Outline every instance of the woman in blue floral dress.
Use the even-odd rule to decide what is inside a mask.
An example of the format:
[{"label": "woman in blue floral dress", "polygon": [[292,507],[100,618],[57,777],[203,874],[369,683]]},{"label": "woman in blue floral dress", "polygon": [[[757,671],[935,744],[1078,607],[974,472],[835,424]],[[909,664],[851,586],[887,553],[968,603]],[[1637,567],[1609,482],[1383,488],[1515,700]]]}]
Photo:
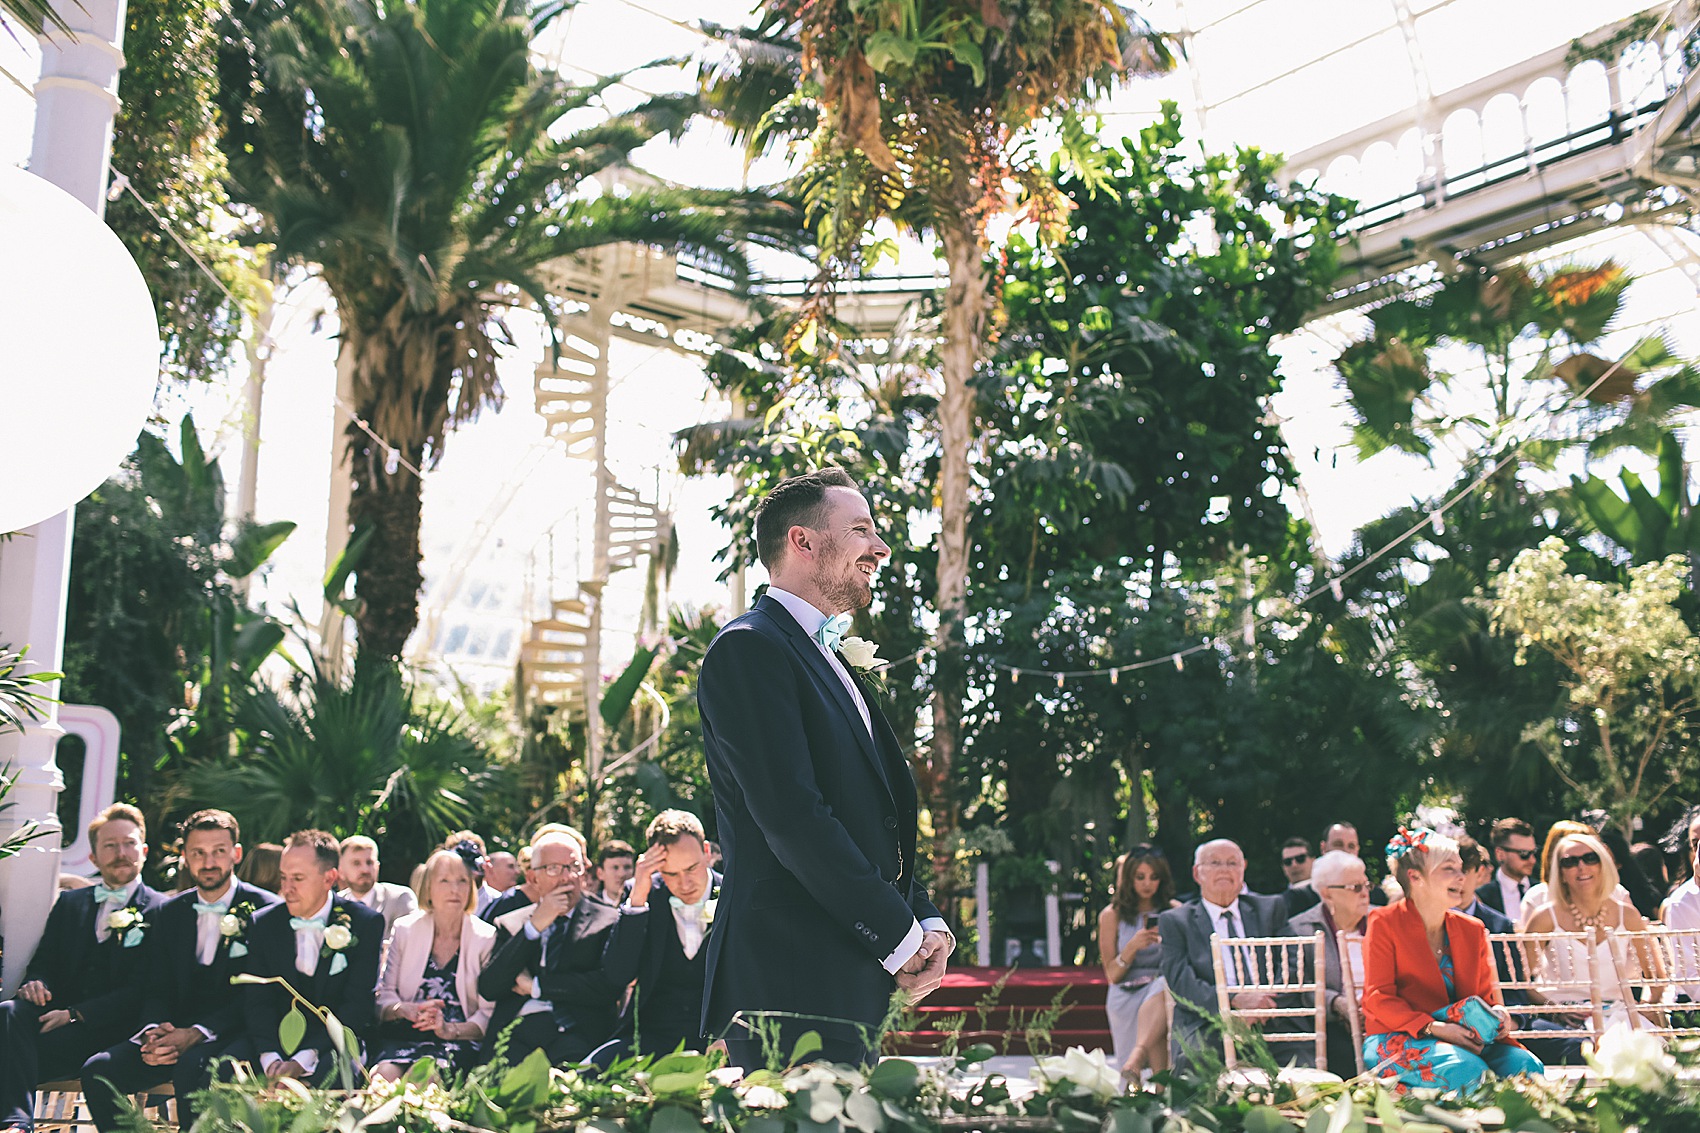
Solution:
[{"label": "woman in blue floral dress", "polygon": [[1483,924],[1452,909],[1465,884],[1456,842],[1427,829],[1401,830],[1387,849],[1390,868],[1406,898],[1369,914],[1364,943],[1364,1058],[1373,1075],[1393,1075],[1399,1087],[1468,1091],[1490,1071],[1500,1077],[1545,1073],[1540,1060],[1508,1037],[1515,1025],[1503,1003]]}]

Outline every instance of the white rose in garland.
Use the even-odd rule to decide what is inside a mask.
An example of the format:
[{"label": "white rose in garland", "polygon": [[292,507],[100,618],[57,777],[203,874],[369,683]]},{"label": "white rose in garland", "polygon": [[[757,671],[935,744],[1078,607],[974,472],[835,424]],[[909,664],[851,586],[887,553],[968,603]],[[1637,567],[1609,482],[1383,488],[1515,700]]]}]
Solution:
[{"label": "white rose in garland", "polygon": [[1054,1090],[1059,1087],[1071,1087],[1104,1100],[1113,1097],[1122,1092],[1120,1076],[1117,1070],[1111,1066],[1103,1052],[1099,1050],[1088,1052],[1082,1047],[1069,1047],[1063,1056],[1042,1057],[1038,1059],[1033,1074],[1034,1078]]}]

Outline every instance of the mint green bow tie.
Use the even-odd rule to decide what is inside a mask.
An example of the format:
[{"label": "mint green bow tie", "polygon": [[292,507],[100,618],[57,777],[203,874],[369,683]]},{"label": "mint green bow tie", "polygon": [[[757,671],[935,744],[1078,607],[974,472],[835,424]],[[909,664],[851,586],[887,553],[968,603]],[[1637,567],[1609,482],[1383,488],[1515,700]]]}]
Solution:
[{"label": "mint green bow tie", "polygon": [[706,894],[704,899],[694,903],[689,903],[684,901],[676,895],[669,895],[669,902],[671,907],[675,909],[685,909],[700,910],[703,906],[706,899]]},{"label": "mint green bow tie", "polygon": [[325,923],[317,918],[301,918],[292,916],[290,922],[292,930],[298,932],[304,929],[313,928],[321,930],[325,929]]},{"label": "mint green bow tie", "polygon": [[108,888],[98,883],[94,887],[95,893],[95,900],[98,905],[117,899],[123,899],[127,896],[125,888]]},{"label": "mint green bow tie", "polygon": [[221,916],[229,910],[229,901],[210,903],[206,903],[198,900],[193,903],[194,911],[199,915],[217,914]]},{"label": "mint green bow tie", "polygon": [[816,632],[814,639],[829,651],[837,651],[841,641],[852,622],[850,613],[843,613],[827,619]]}]

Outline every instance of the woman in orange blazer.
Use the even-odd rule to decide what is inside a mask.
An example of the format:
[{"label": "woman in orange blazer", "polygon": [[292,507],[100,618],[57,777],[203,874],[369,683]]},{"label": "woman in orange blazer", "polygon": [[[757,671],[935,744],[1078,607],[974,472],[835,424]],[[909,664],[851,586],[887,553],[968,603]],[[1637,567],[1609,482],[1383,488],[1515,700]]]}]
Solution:
[{"label": "woman in orange blazer", "polygon": [[[1426,829],[1401,830],[1387,849],[1389,869],[1404,891],[1405,899],[1369,913],[1364,942],[1364,1056],[1373,1073],[1392,1073],[1402,1086],[1468,1091],[1490,1070],[1499,1077],[1544,1073],[1542,1062],[1507,1036],[1515,1026],[1502,1001],[1484,925],[1452,908],[1463,892],[1464,877],[1456,841]],[[1485,1044],[1479,1028],[1497,1031]],[[1451,1006],[1455,1022],[1438,1016]],[[1463,1002],[1474,997],[1482,1002],[1465,1008]]]}]

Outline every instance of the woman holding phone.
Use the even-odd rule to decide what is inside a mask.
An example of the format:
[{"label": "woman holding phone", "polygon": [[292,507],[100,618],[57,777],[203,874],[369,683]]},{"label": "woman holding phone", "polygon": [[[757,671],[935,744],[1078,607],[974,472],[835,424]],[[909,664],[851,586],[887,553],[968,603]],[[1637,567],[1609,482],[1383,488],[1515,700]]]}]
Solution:
[{"label": "woman holding phone", "polygon": [[1115,1064],[1124,1068],[1124,1072],[1136,1081],[1141,1070],[1163,1068],[1150,1065],[1151,1054],[1136,1060],[1136,1052],[1160,1050],[1166,1055],[1166,1035],[1161,1045],[1143,1041],[1154,1036],[1140,1034],[1141,1007],[1167,990],[1159,968],[1160,950],[1157,915],[1175,905],[1171,872],[1160,848],[1143,843],[1118,860],[1116,881],[1111,902],[1099,914],[1099,941],[1102,966],[1109,984],[1106,1006],[1113,1038]]}]

